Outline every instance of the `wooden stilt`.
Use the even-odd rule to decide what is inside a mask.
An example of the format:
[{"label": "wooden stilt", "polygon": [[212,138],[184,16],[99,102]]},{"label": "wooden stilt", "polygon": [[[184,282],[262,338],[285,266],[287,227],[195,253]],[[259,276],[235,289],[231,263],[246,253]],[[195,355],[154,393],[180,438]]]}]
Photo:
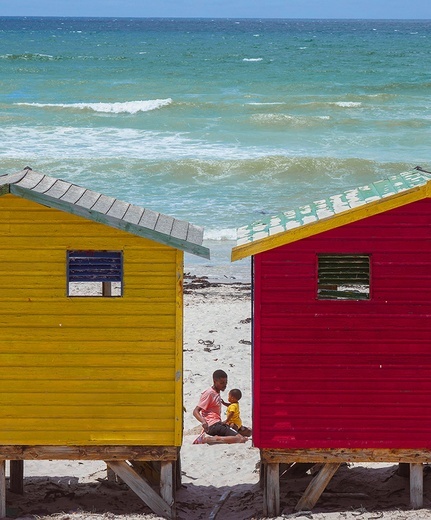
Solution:
[{"label": "wooden stilt", "polygon": [[265,464],[261,459],[259,469],[259,488],[263,490],[265,486]]},{"label": "wooden stilt", "polygon": [[280,491],[279,468],[279,463],[267,463],[265,466],[264,489],[264,514],[269,517],[274,517],[279,516],[280,510]]},{"label": "wooden stilt", "polygon": [[0,460],[0,518],[5,518],[6,516],[6,464],[5,460]]},{"label": "wooden stilt", "polygon": [[107,464],[107,480],[110,482],[116,482],[117,480],[117,478],[115,473]]},{"label": "wooden stilt", "polygon": [[312,480],[301,498],[295,508],[296,511],[311,510],[317,502],[329,482],[339,467],[340,463],[326,463],[319,472]]},{"label": "wooden stilt", "polygon": [[152,487],[141,477],[135,472],[135,470],[124,461],[106,461],[107,463],[124,482],[150,507],[154,513],[170,520],[174,518],[174,513],[170,503],[166,503],[164,499],[154,491]]},{"label": "wooden stilt", "polygon": [[175,490],[179,490],[181,488],[182,484],[182,478],[181,459],[180,448],[178,448],[177,455],[177,459],[174,464],[174,472],[175,478],[174,476],[175,484]]},{"label": "wooden stilt", "polygon": [[10,476],[9,489],[14,493],[23,495],[24,491],[24,460],[10,460]]},{"label": "wooden stilt", "polygon": [[174,481],[173,462],[161,462],[160,475],[160,495],[165,502],[170,506],[172,513],[172,518],[176,518],[174,506],[175,502],[174,497],[175,493],[174,486]]},{"label": "wooden stilt", "polygon": [[414,509],[419,509],[423,507],[423,463],[410,463],[410,497],[411,507]]}]

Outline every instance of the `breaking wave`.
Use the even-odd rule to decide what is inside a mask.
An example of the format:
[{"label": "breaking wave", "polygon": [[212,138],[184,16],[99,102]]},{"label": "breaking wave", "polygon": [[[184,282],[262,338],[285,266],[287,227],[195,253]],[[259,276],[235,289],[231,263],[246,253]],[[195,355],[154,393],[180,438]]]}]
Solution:
[{"label": "breaking wave", "polygon": [[4,60],[19,61],[17,60],[30,61],[50,61],[58,59],[52,55],[39,53],[24,53],[20,54],[8,54],[0,55],[0,59]]},{"label": "breaking wave", "polygon": [[231,228],[215,229],[206,229],[205,227],[204,236],[205,240],[219,241],[223,241],[236,240],[237,236],[236,229]]},{"label": "breaking wave", "polygon": [[23,102],[14,104],[18,105],[31,106],[41,108],[59,108],[70,109],[91,110],[95,112],[119,114],[122,113],[135,114],[139,112],[145,112],[155,110],[169,105],[173,102],[171,98],[165,99],[143,100],[138,101],[120,102],[106,103],[102,102],[94,103],[70,103],[66,104],[44,103],[27,103]]}]

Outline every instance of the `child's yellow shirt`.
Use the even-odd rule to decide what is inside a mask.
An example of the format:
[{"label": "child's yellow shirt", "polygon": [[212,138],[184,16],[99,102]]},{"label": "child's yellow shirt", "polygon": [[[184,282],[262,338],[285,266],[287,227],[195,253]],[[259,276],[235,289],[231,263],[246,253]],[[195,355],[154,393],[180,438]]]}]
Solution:
[{"label": "child's yellow shirt", "polygon": [[232,412],[233,416],[230,418],[229,422],[235,424],[239,429],[242,425],[242,422],[240,416],[240,412],[239,403],[231,403],[227,408],[226,413],[227,415]]}]

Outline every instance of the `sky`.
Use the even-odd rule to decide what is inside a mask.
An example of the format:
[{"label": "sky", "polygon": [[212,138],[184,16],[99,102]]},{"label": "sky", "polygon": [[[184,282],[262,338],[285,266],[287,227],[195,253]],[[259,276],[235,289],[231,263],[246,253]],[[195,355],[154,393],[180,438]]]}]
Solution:
[{"label": "sky", "polygon": [[32,16],[137,17],[177,17],[228,18],[320,18],[417,19],[431,19],[431,0],[12,0],[0,0],[0,16]]}]

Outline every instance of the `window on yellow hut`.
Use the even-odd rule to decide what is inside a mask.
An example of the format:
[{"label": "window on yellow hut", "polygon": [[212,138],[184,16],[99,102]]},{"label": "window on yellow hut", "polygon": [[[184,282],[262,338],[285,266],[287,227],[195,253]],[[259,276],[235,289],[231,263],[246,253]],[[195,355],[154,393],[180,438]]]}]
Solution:
[{"label": "window on yellow hut", "polygon": [[75,297],[117,297],[122,296],[123,290],[123,251],[92,251],[72,250],[67,252],[67,295]]}]

